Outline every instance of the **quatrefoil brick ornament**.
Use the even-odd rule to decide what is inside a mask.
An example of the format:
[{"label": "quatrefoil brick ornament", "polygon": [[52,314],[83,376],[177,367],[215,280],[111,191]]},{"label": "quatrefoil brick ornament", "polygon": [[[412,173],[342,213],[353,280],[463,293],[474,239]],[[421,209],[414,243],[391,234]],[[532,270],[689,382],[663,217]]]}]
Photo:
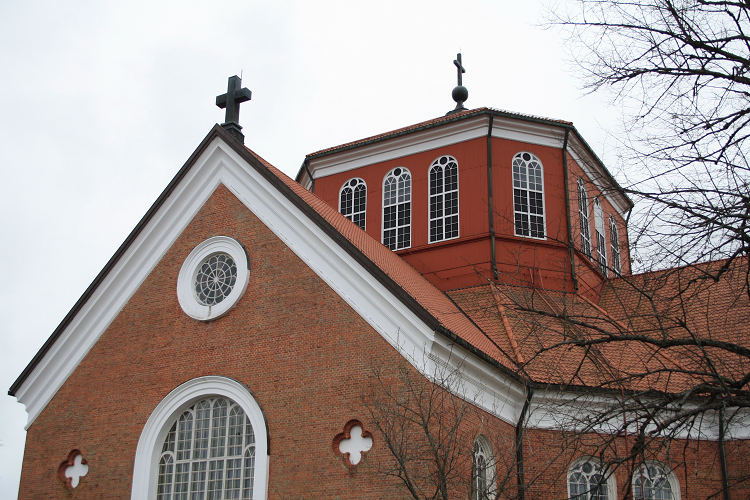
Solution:
[{"label": "quatrefoil brick ornament", "polygon": [[89,470],[89,466],[87,461],[78,449],[73,449],[68,455],[67,459],[61,463],[58,472],[58,476],[63,482],[68,489],[73,489],[79,486],[81,478],[87,474]]},{"label": "quatrefoil brick ornament", "polygon": [[342,457],[345,465],[351,470],[357,467],[364,455],[372,448],[373,442],[373,435],[368,431],[364,431],[362,423],[357,420],[350,420],[344,427],[344,431],[335,436],[332,444],[334,453]]}]

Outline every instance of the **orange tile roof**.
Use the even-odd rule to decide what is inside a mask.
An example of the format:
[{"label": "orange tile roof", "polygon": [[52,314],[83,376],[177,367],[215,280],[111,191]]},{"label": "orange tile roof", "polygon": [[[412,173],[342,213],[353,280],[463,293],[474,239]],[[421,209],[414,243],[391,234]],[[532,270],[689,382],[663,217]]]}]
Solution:
[{"label": "orange tile roof", "polygon": [[[695,384],[697,378],[685,373],[696,355],[690,348],[661,350],[637,341],[612,342],[586,347],[571,345],[575,339],[600,339],[608,333],[615,335],[635,331],[654,332],[653,317],[633,283],[656,283],[658,275],[665,284],[659,290],[673,290],[682,275],[659,273],[611,280],[602,293],[600,303],[596,304],[576,294],[490,284],[447,292],[440,291],[404,260],[367,234],[325,202],[261,158],[249,151],[279,179],[411,297],[443,326],[480,354],[522,378],[542,384],[622,390],[677,392]],[[739,309],[730,300],[738,298],[735,288],[741,280],[727,278],[721,287],[707,291],[708,287],[697,287],[692,299],[695,310],[689,314],[691,321],[714,336],[750,346],[750,306],[746,299]],[[657,297],[665,315],[678,304],[661,295]],[[719,311],[734,307],[740,312],[735,320],[729,320]],[[715,312],[703,318],[700,312],[710,304],[717,307]],[[737,371],[738,360],[727,360],[727,370]],[[710,323],[721,326],[721,332],[711,330]],[[424,123],[440,123],[441,118]]]}]

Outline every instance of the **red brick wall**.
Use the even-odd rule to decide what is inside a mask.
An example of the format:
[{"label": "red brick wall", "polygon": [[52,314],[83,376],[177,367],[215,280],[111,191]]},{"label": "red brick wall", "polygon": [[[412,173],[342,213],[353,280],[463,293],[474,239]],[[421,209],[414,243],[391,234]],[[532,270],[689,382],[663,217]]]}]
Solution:
[{"label": "red brick wall", "polygon": [[[19,499],[68,498],[65,488],[56,476],[59,466],[73,448],[80,449],[91,467],[72,496],[82,499],[129,499],[135,451],[143,426],[157,404],[174,388],[195,377],[214,375],[229,376],[248,386],[265,412],[271,440],[270,475],[270,498],[390,498],[396,493],[392,485],[369,473],[350,475],[332,449],[332,440],[350,419],[357,418],[370,430],[361,397],[372,366],[388,366],[401,359],[394,349],[359,316],[225,188],[220,186],[28,430]],[[231,235],[246,245],[252,267],[247,291],[234,310],[218,320],[207,323],[192,320],[182,312],[176,297],[176,280],[184,259],[197,244],[214,235]],[[369,461],[384,452],[376,439]]]}]

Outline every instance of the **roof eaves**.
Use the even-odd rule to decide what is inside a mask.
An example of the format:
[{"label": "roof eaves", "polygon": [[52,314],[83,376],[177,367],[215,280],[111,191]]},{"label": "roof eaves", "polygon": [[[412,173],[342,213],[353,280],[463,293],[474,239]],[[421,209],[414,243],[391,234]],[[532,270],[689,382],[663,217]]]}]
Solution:
[{"label": "roof eaves", "polygon": [[9,389],[8,394],[13,396],[36,366],[91,297],[95,291],[144,229],[154,215],[173,191],[214,138],[222,132],[228,134],[220,125],[216,124],[203,140],[142,218],[74,305]]}]

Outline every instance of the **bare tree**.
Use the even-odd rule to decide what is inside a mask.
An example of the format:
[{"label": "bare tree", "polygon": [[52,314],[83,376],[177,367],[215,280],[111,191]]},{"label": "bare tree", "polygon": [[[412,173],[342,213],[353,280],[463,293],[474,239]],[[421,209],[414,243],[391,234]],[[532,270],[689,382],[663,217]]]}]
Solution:
[{"label": "bare tree", "polygon": [[[591,92],[605,92],[625,111],[621,154],[630,176],[623,185],[636,202],[637,210],[632,242],[637,243],[640,257],[661,267],[691,264],[698,261],[726,259],[726,266],[716,271],[723,272],[735,258],[748,255],[750,248],[750,192],[747,150],[750,119],[750,3],[733,0],[578,0],[550,10],[550,22],[563,28],[574,64],[582,71],[586,89]],[[641,175],[631,176],[635,166],[641,166]]]}]

